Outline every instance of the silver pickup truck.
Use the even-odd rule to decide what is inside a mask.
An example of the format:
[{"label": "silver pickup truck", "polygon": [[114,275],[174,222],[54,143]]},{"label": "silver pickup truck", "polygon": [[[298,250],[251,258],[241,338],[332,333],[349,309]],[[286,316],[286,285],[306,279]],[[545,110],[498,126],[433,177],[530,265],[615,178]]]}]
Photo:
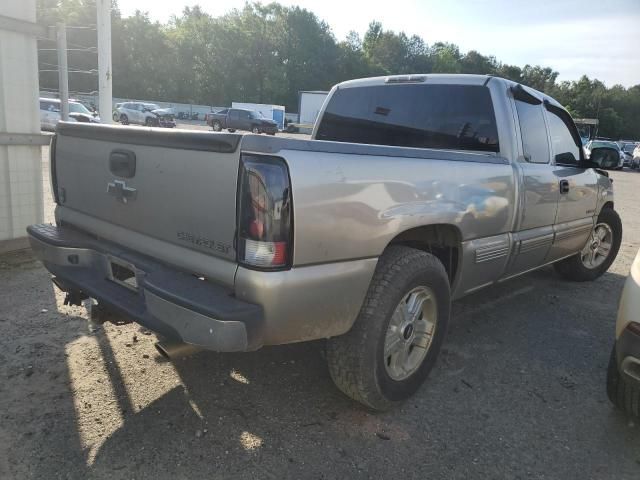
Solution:
[{"label": "silver pickup truck", "polygon": [[544,94],[500,78],[470,75],[409,75],[348,81],[332,88],[310,141],[235,134],[60,123],[51,147],[51,168],[57,225],[33,225],[28,230],[32,247],[73,305],[91,297],[105,310],[140,323],[168,340],[158,348],[166,354],[185,353],[185,345],[222,352],[250,351],[268,345],[327,339],[326,354],[332,379],[343,392],[373,409],[385,409],[415,393],[433,367],[447,330],[451,300],[551,263],[562,276],[580,282],[601,276],[616,258],[623,229],[614,209],[612,183],[605,172],[607,157],[594,152],[585,160],[578,133],[566,109]]}]

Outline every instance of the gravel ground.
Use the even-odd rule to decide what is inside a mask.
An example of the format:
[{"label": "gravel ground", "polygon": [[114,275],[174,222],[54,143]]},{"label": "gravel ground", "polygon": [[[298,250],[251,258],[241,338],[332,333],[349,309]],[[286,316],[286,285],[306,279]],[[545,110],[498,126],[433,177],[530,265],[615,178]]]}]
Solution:
[{"label": "gravel ground", "polygon": [[[538,478],[561,479],[640,478],[640,428],[608,404],[605,392],[605,372],[613,338],[617,300],[634,254],[640,245],[639,173],[612,172],[625,231],[620,255],[608,273],[592,284],[565,283],[549,267],[461,300],[454,305],[450,332],[440,359],[425,386],[403,406],[386,414],[371,414],[339,393],[333,385],[321,355],[321,343],[291,345],[242,354],[203,353],[172,363],[164,361],[153,349],[155,336],[137,326],[90,325],[85,308],[64,306],[62,294],[53,288],[46,271],[26,252],[0,257],[0,478],[105,478],[427,478]],[[48,190],[47,164],[44,160],[45,186]],[[46,220],[52,220],[49,203]]]}]

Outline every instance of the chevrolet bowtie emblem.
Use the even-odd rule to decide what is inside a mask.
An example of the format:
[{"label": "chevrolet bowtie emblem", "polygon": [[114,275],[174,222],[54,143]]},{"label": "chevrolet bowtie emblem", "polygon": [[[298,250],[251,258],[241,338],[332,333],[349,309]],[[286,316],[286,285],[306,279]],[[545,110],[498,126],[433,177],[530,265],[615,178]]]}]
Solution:
[{"label": "chevrolet bowtie emblem", "polygon": [[136,199],[137,194],[137,190],[134,188],[126,186],[126,182],[115,180],[112,182],[108,183],[107,189],[107,193],[116,197],[116,199],[125,204],[131,201]]}]

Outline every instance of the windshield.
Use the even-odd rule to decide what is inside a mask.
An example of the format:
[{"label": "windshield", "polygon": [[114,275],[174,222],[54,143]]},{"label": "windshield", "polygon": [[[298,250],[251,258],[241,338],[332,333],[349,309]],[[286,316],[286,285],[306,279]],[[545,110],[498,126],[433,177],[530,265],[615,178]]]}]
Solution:
[{"label": "windshield", "polygon": [[69,112],[74,113],[80,113],[87,114],[91,115],[92,114],[83,104],[79,103],[70,102],[69,105]]}]

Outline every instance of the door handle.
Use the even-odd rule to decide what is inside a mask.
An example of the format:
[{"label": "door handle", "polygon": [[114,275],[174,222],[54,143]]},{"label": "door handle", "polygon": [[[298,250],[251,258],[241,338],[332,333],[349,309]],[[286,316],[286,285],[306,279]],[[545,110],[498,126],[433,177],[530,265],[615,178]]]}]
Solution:
[{"label": "door handle", "polygon": [[560,194],[564,194],[568,193],[570,189],[570,185],[568,180],[560,180],[559,184],[560,188],[559,187],[560,193]]}]

